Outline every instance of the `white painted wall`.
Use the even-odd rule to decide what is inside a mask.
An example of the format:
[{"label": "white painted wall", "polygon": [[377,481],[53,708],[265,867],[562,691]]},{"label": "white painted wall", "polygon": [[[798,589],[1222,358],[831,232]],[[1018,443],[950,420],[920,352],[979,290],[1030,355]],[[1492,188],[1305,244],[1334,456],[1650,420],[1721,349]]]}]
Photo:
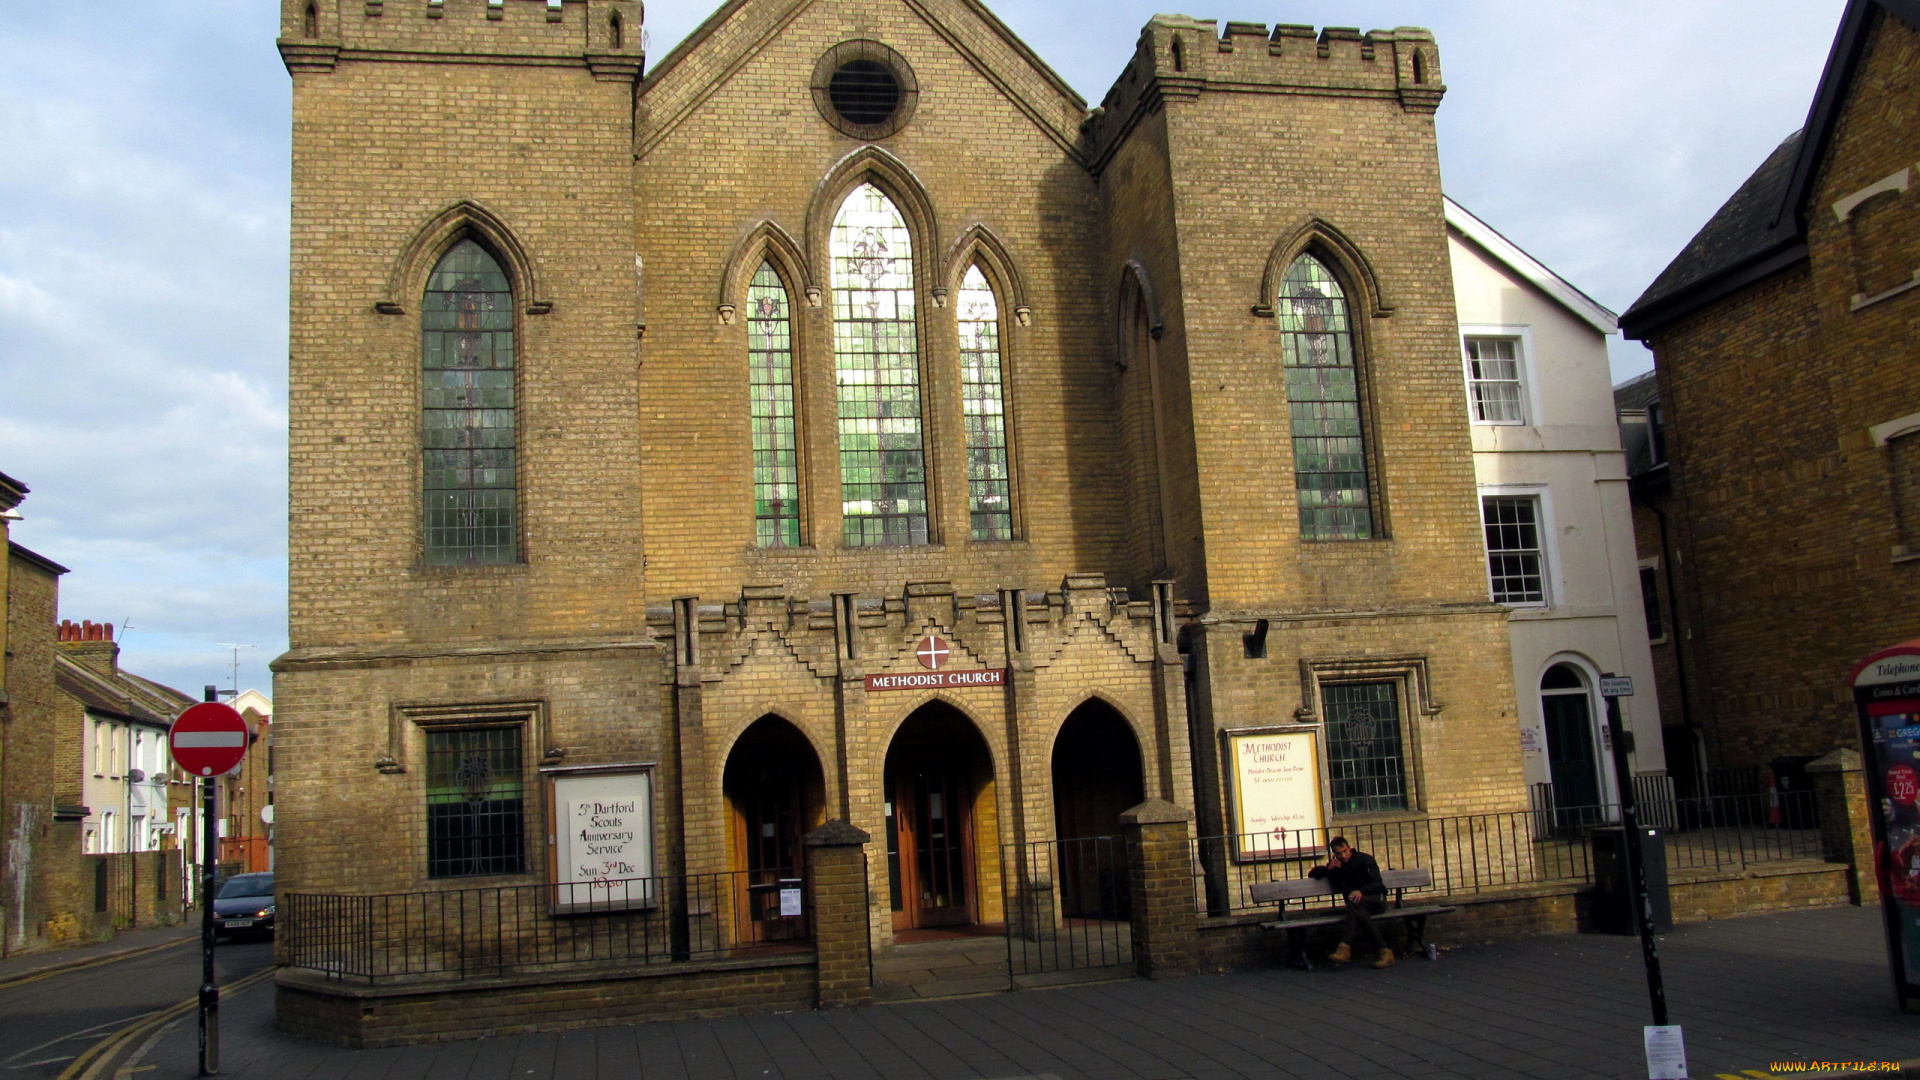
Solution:
[{"label": "white painted wall", "polygon": [[[1539,683],[1549,666],[1570,660],[1591,678],[1604,671],[1632,676],[1637,696],[1622,701],[1623,721],[1635,736],[1634,773],[1663,773],[1665,766],[1651,658],[1641,600],[1624,459],[1615,422],[1605,333],[1532,282],[1545,269],[1533,263],[1528,274],[1453,227],[1448,236],[1461,332],[1519,337],[1524,344],[1525,424],[1511,425],[1472,424],[1476,476],[1484,494],[1536,494],[1542,503],[1548,600],[1544,606],[1515,608],[1509,622],[1519,711],[1517,738],[1522,740],[1528,783],[1549,781]],[[1603,792],[1614,791],[1604,727],[1604,711],[1595,686],[1591,698],[1595,746],[1603,764]],[[1463,344],[1460,401],[1470,418]]]}]

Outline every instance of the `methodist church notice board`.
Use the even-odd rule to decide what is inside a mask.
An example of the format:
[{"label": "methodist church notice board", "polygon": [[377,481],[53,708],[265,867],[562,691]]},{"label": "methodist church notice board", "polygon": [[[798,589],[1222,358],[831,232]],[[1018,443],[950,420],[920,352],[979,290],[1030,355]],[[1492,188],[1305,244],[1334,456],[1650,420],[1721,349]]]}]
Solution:
[{"label": "methodist church notice board", "polygon": [[1245,862],[1297,857],[1306,852],[1316,852],[1323,844],[1328,811],[1320,729],[1310,724],[1223,731],[1227,773],[1229,778],[1236,861]]},{"label": "methodist church notice board", "polygon": [[651,907],[657,902],[657,882],[654,877],[652,783],[652,765],[623,765],[543,770],[548,781],[549,813],[555,829],[552,850],[553,909],[557,913],[617,910]]}]

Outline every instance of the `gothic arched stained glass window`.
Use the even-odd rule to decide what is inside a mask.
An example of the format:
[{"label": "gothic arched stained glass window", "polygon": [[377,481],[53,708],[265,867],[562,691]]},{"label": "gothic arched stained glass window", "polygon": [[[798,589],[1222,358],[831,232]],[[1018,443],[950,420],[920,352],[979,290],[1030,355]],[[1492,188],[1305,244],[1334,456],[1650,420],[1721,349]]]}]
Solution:
[{"label": "gothic arched stained glass window", "polygon": [[424,559],[429,564],[505,564],[517,561],[515,344],[513,299],[509,279],[493,256],[471,239],[461,241],[440,260],[429,279],[422,306]]},{"label": "gothic arched stained glass window", "polygon": [[1349,307],[1340,284],[1323,263],[1304,253],[1293,263],[1283,281],[1277,304],[1289,404],[1301,538],[1309,540],[1369,539],[1373,534],[1361,401]]},{"label": "gothic arched stained glass window", "polygon": [[1008,446],[999,311],[995,293],[977,263],[966,273],[957,296],[971,527],[973,540],[1011,540],[1013,535]]},{"label": "gothic arched stained glass window", "polygon": [[761,547],[796,547],[801,543],[799,507],[796,424],[790,296],[781,278],[771,263],[763,263],[753,278],[748,293],[748,337],[754,476],[756,544]]},{"label": "gothic arched stained glass window", "polygon": [[834,222],[831,239],[834,333],[843,496],[844,544],[849,547],[927,544],[929,535],[912,240],[904,219],[892,201],[873,184],[862,184],[845,199]]}]

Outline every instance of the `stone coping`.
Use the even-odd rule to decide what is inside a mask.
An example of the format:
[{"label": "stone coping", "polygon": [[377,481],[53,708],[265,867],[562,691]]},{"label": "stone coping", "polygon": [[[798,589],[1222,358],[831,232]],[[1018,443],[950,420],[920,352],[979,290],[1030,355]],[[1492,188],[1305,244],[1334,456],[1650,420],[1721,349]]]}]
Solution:
[{"label": "stone coping", "polygon": [[424,976],[417,980],[373,985],[352,981],[351,977],[336,978],[308,969],[282,968],[275,977],[276,987],[358,1000],[399,998],[414,996],[600,982],[617,982],[725,972],[816,966],[817,955],[810,951],[757,957],[616,967],[554,969],[476,978],[453,979]]}]

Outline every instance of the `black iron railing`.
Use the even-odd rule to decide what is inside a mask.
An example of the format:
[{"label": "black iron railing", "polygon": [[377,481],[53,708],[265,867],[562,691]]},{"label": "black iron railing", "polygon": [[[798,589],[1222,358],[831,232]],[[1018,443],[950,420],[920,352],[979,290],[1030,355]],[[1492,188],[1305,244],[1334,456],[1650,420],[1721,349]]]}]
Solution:
[{"label": "black iron railing", "polygon": [[[1544,884],[1593,882],[1591,831],[1620,824],[1617,805],[1557,806],[1536,791],[1533,810],[1513,812],[1342,824],[1330,828],[1202,838],[1193,842],[1197,910],[1214,916],[1272,909],[1252,902],[1249,889],[1258,882],[1299,879],[1325,860],[1325,845],[1335,835],[1344,835],[1355,847],[1373,855],[1383,869],[1427,868],[1434,872],[1433,894],[1467,894]],[[1826,857],[1826,850],[1807,798],[1772,799],[1764,794],[1694,799],[1670,798],[1640,808],[1642,822],[1662,832],[1669,871],[1734,870],[1761,863]]]},{"label": "black iron railing", "polygon": [[547,969],[658,964],[748,956],[771,951],[794,951],[811,946],[811,917],[799,879],[778,881],[771,890],[749,873],[737,872],[554,885],[535,885],[371,895],[284,894],[280,901],[280,924],[288,965],[340,978],[366,981],[468,979]]},{"label": "black iron railing", "polygon": [[1002,867],[1010,973],[1015,977],[1053,972],[1128,965],[1133,964],[1130,872],[1124,836],[1110,836],[1014,844],[1002,848]]}]

